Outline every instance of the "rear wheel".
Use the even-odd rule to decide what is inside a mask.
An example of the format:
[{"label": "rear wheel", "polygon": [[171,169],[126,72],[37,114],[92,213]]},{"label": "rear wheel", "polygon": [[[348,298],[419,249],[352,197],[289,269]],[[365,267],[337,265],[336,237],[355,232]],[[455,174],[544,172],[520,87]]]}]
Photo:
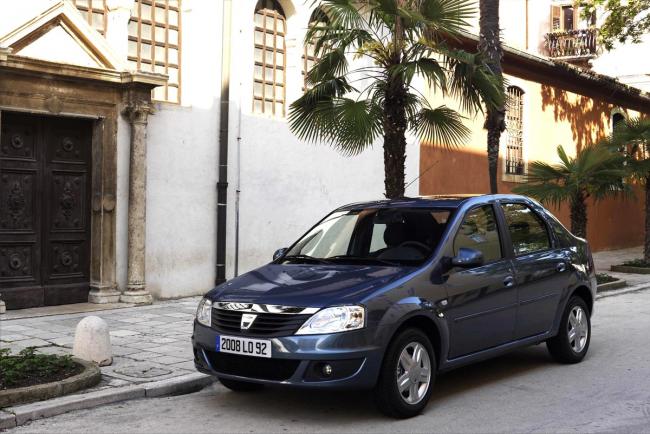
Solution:
[{"label": "rear wheel", "polygon": [[563,314],[558,335],[546,341],[549,352],[556,361],[567,364],[580,362],[585,356],[588,350],[591,336],[591,327],[588,307],[582,298],[574,296],[569,301]]},{"label": "rear wheel", "polygon": [[398,334],[388,346],[375,391],[375,400],[378,407],[383,413],[396,418],[409,418],[417,415],[425,408],[432,392],[436,369],[435,353],[428,337],[418,329],[406,329]]},{"label": "rear wheel", "polygon": [[229,379],[219,377],[218,379],[223,386],[233,391],[240,392],[247,392],[256,391],[262,389],[264,386],[261,384]]}]

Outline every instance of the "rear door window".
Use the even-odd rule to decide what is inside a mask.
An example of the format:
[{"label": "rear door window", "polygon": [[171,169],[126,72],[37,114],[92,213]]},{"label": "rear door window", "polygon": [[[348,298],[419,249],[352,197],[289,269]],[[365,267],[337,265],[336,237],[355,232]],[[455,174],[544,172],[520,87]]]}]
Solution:
[{"label": "rear door window", "polygon": [[506,203],[502,205],[514,250],[515,256],[520,256],[540,251],[551,249],[551,241],[546,224],[533,210],[524,204],[514,203]]},{"label": "rear door window", "polygon": [[454,253],[456,256],[461,247],[474,249],[482,252],[485,263],[493,262],[502,259],[502,251],[496,219],[493,207],[490,204],[472,209],[466,214],[464,219],[454,240]]}]

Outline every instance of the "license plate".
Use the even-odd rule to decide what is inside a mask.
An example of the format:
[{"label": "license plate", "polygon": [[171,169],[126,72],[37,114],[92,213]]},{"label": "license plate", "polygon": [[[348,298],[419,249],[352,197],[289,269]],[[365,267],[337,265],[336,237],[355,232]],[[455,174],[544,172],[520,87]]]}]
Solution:
[{"label": "license plate", "polygon": [[269,340],[245,338],[241,337],[225,336],[220,335],[216,337],[216,351],[219,352],[243,355],[258,357],[271,358],[271,343]]}]

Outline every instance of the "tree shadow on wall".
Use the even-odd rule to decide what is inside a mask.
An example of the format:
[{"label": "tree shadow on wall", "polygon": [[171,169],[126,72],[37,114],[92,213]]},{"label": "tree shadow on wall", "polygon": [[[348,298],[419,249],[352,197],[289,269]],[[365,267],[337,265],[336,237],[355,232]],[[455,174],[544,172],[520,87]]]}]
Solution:
[{"label": "tree shadow on wall", "polygon": [[542,108],[545,112],[550,105],[552,107],[555,121],[564,121],[570,124],[574,142],[576,147],[576,151],[581,150],[584,146],[592,144],[604,137],[608,134],[609,112],[612,110],[609,104],[584,96],[570,93],[561,89],[546,85],[542,85],[541,89],[542,103]]}]

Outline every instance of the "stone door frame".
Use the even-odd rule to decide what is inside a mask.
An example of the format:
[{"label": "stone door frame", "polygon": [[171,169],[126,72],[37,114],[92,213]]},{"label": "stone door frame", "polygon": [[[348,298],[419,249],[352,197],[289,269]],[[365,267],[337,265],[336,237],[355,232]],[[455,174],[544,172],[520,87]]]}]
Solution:
[{"label": "stone door frame", "polygon": [[124,108],[136,104],[151,104],[151,89],[166,82],[166,76],[155,74],[123,72],[59,64],[12,55],[0,49],[0,124],[2,111],[24,112],[43,115],[88,119],[93,121],[91,169],[91,214],[90,303],[113,303],[119,300],[120,293],[117,289],[116,276],[116,203],[117,181],[117,124]]}]

